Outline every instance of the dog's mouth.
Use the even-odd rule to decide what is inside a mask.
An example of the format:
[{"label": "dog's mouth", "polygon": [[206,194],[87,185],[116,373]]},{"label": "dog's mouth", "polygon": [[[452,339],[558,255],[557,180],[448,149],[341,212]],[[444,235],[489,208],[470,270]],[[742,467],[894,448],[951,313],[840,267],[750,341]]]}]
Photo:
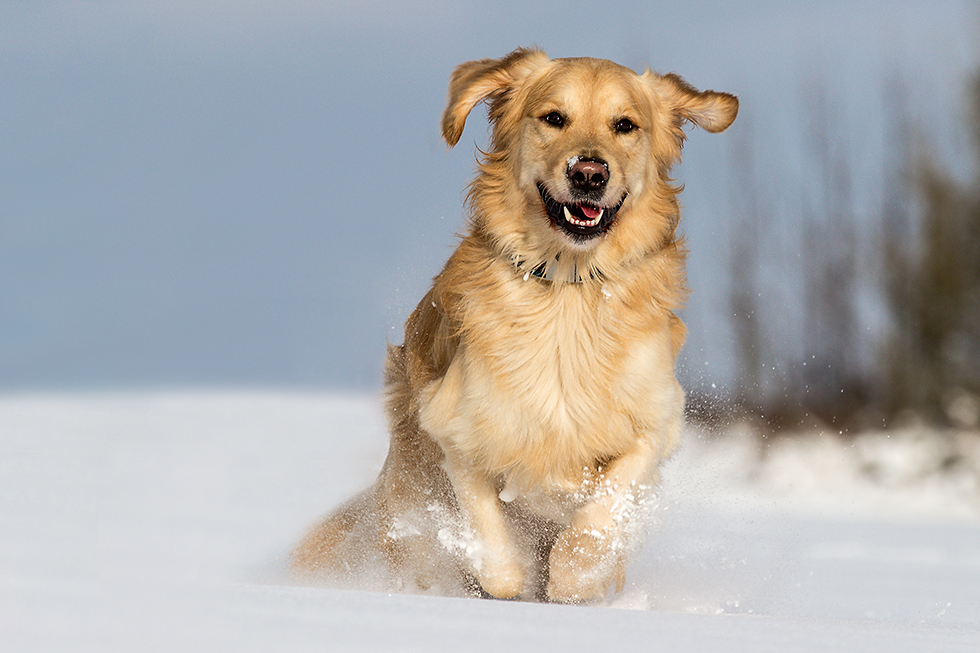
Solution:
[{"label": "dog's mouth", "polygon": [[543,184],[539,183],[537,187],[544,204],[548,216],[555,226],[576,240],[581,241],[586,241],[604,234],[612,224],[615,219],[617,213],[625,201],[626,195],[614,207],[605,207],[586,202],[566,204],[559,202],[552,197]]}]

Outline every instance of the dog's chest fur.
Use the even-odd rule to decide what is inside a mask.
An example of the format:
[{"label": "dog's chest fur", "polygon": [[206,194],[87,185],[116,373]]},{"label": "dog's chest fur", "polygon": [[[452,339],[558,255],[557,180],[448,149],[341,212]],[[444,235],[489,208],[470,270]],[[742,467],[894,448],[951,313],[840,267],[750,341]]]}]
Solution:
[{"label": "dog's chest fur", "polygon": [[683,396],[674,379],[668,315],[650,306],[628,306],[614,284],[591,279],[583,283],[554,283],[521,276],[502,264],[489,270],[489,278],[470,284],[453,319],[461,326],[459,346],[444,375],[423,389],[419,416],[422,427],[445,448],[468,460],[478,461],[487,472],[504,474],[518,484],[574,491],[597,466],[627,452],[669,415],[673,415]]}]

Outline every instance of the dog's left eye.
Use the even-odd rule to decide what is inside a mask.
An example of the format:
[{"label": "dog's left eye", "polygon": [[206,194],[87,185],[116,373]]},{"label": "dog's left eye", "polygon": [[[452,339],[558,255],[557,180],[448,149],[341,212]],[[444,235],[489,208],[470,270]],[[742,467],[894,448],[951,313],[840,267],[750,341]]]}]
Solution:
[{"label": "dog's left eye", "polygon": [[633,131],[636,127],[634,123],[627,118],[621,118],[615,125],[615,131],[622,133],[627,133]]}]

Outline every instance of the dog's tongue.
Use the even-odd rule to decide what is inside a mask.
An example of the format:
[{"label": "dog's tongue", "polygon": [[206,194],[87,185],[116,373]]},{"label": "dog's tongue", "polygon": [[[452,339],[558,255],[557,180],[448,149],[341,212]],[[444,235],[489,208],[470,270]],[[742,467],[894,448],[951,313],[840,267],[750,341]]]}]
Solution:
[{"label": "dog's tongue", "polygon": [[602,212],[602,209],[598,209],[587,205],[580,205],[579,208],[582,212],[585,217],[590,220],[594,220],[600,216]]}]

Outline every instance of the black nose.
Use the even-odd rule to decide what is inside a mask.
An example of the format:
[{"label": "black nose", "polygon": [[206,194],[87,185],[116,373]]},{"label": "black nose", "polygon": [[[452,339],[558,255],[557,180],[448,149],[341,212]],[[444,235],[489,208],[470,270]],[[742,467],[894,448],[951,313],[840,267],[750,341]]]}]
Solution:
[{"label": "black nose", "polygon": [[608,168],[605,162],[597,159],[577,159],[568,167],[567,176],[573,188],[584,192],[599,190],[604,188],[609,178]]}]

